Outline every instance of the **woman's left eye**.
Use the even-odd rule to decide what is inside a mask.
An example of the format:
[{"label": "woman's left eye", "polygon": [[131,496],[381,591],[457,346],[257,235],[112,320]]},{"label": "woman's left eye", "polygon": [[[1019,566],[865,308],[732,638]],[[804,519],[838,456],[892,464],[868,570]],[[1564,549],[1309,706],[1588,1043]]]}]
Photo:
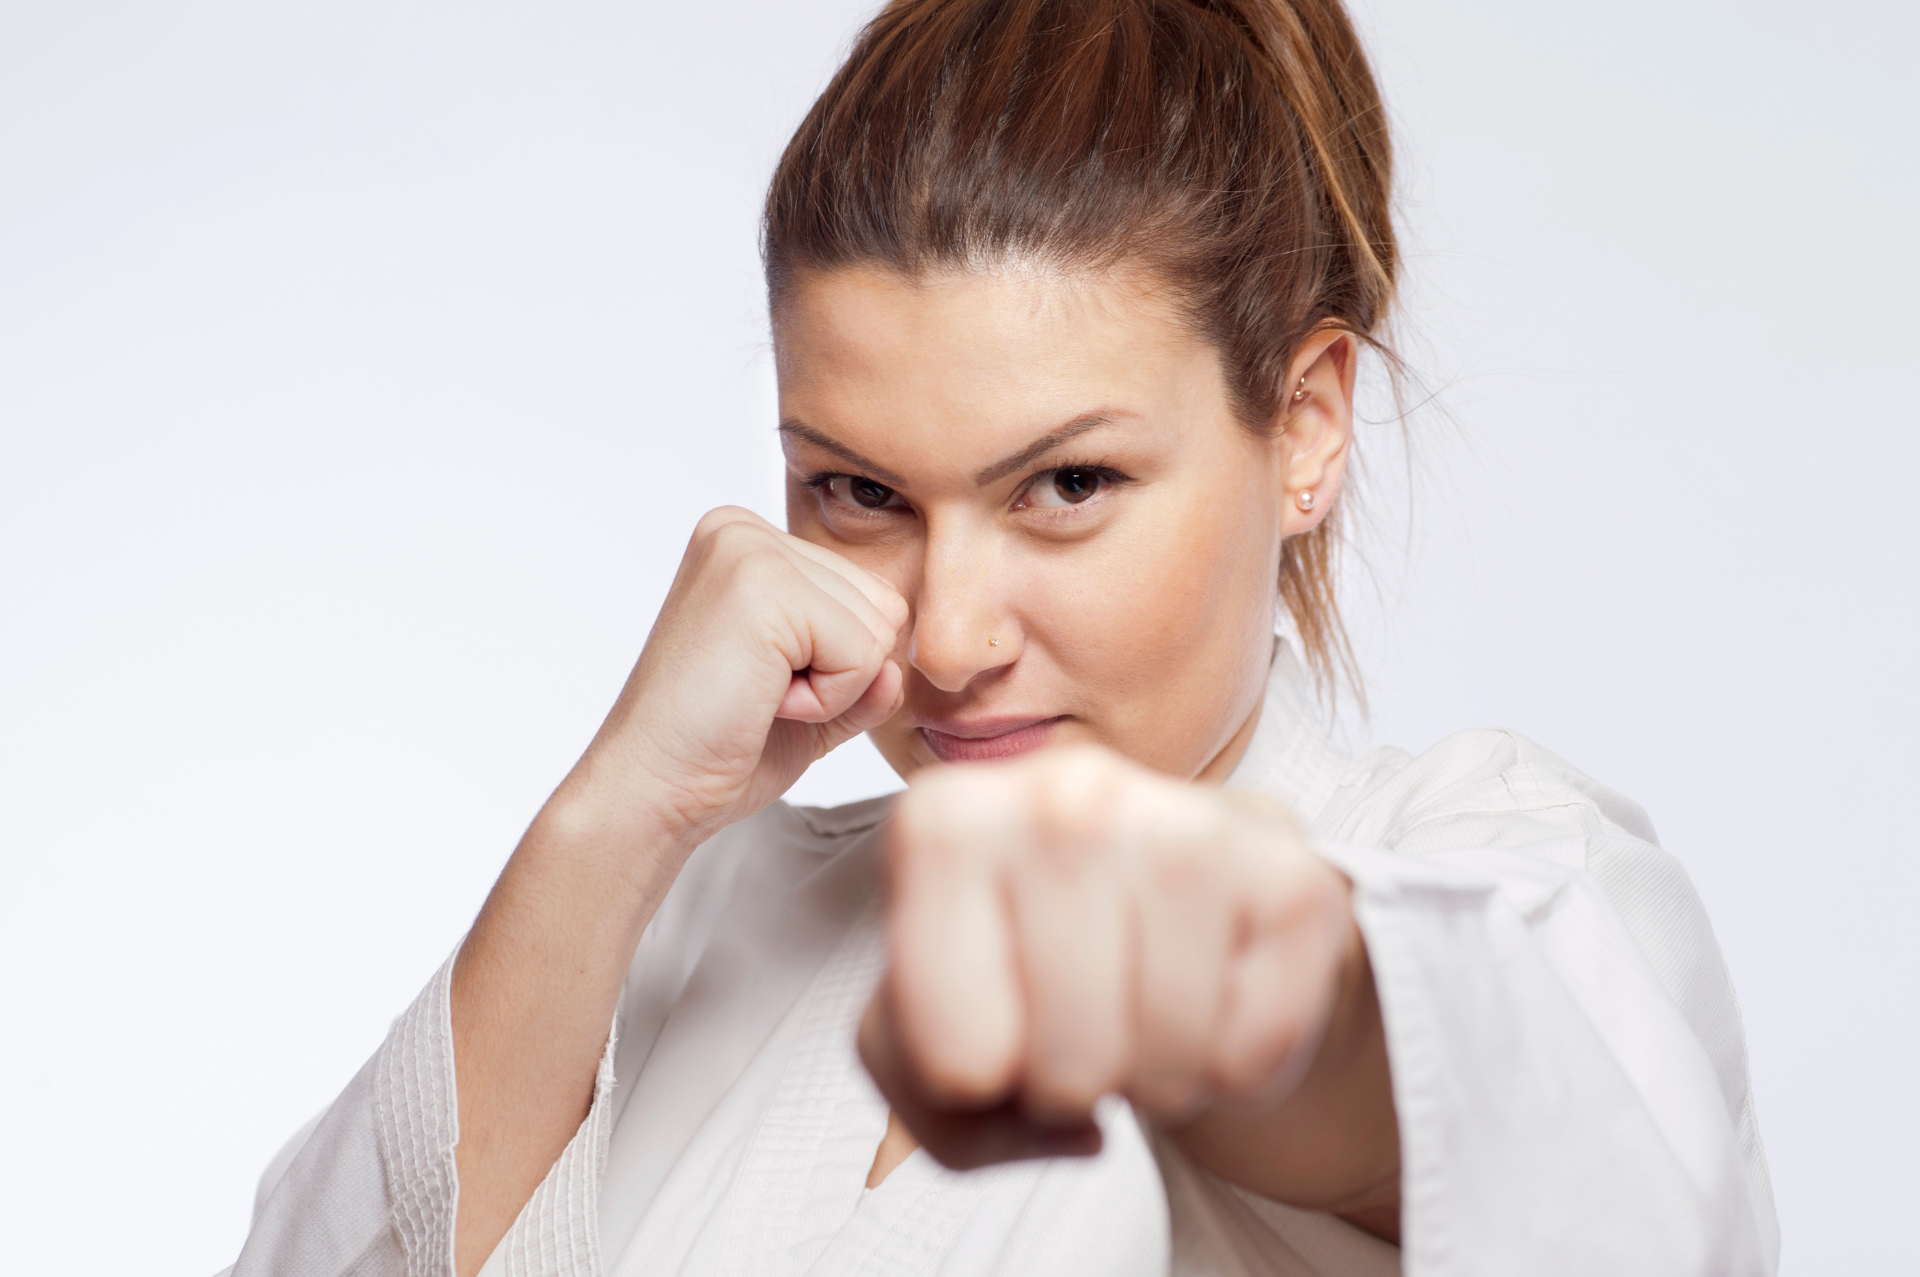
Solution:
[{"label": "woman's left eye", "polygon": [[1111,486],[1113,480],[1106,471],[1090,467],[1059,468],[1036,476],[1024,494],[1023,504],[1038,507],[1058,508],[1084,503],[1104,486]]}]

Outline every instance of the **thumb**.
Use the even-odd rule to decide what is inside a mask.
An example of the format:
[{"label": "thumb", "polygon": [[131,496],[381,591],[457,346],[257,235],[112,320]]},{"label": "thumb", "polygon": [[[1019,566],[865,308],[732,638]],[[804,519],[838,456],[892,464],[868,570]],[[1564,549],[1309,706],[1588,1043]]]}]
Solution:
[{"label": "thumb", "polygon": [[884,723],[897,712],[904,700],[904,676],[898,663],[889,658],[864,693],[843,713],[820,727],[818,754],[823,755],[854,737]]}]

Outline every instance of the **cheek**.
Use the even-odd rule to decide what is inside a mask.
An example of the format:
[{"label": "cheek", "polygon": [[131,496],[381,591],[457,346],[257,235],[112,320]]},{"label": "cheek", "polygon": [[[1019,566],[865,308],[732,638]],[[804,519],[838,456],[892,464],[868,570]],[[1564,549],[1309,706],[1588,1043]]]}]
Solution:
[{"label": "cheek", "polygon": [[[1269,628],[1277,567],[1274,535],[1249,524],[1249,518],[1201,510],[1137,521],[1140,528],[1119,529],[1070,570],[1033,592],[1072,605],[1046,608],[1039,624],[1069,649],[1095,652],[1119,669],[1200,658],[1218,648],[1245,645],[1247,628],[1258,630],[1261,641]],[[1161,670],[1155,680],[1172,673]]]},{"label": "cheek", "polygon": [[1150,766],[1175,774],[1190,774],[1206,764],[1243,721],[1249,699],[1264,680],[1277,593],[1278,540],[1259,499],[1197,503],[1186,510],[1163,510],[1089,546],[1073,563],[1035,564],[1023,593],[1034,606],[1028,623],[1087,701],[1089,724],[1108,744]]},{"label": "cheek", "polygon": [[869,730],[868,735],[876,749],[902,779],[908,779],[921,763],[913,751],[913,727],[909,713],[904,711],[887,723]]}]

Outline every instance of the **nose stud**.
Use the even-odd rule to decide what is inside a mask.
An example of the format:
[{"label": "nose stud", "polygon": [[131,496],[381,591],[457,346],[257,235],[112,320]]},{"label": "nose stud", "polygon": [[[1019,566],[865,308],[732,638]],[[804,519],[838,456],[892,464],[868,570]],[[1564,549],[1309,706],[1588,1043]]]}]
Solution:
[{"label": "nose stud", "polygon": [[989,636],[988,643],[989,647],[997,648],[999,644],[997,637],[993,637]]}]

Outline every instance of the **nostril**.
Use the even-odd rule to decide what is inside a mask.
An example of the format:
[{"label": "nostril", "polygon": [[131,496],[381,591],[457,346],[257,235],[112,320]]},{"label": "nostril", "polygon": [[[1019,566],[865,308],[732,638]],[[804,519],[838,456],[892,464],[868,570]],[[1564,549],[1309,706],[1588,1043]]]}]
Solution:
[{"label": "nostril", "polygon": [[[956,659],[958,654],[949,649],[932,647],[921,643],[915,643],[910,652],[910,662],[925,680],[941,691],[950,693],[962,691],[975,676],[995,663],[992,659]],[[986,650],[983,646],[980,650],[981,658],[986,658]]]}]

